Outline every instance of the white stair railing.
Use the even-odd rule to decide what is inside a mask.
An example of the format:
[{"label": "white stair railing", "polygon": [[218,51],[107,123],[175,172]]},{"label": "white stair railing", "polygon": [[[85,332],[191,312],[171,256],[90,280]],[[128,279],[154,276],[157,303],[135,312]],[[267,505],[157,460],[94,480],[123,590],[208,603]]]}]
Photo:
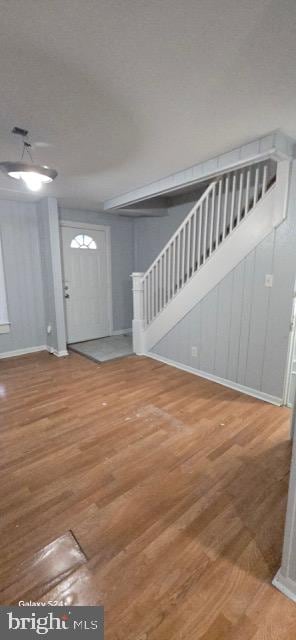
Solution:
[{"label": "white stair railing", "polygon": [[230,236],[275,182],[275,175],[269,177],[269,165],[263,162],[228,173],[210,183],[206,190],[148,269],[145,274],[137,274],[136,290],[141,292],[141,311],[138,304],[137,317],[144,326],[148,326],[213,255],[226,238]]}]

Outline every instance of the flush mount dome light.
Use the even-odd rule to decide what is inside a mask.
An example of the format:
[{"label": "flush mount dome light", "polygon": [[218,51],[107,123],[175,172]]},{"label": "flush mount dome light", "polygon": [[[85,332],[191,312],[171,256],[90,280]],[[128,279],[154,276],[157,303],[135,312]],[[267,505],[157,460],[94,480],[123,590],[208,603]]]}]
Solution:
[{"label": "flush mount dome light", "polygon": [[[41,189],[42,185],[53,181],[57,175],[57,171],[46,166],[34,164],[30,150],[32,145],[24,139],[28,134],[27,130],[16,127],[12,130],[12,133],[19,135],[23,137],[23,146],[21,159],[18,161],[6,161],[0,163],[0,169],[10,177],[18,180],[22,180],[31,191],[37,191]],[[29,156],[30,162],[24,162],[23,158],[26,152]]]}]

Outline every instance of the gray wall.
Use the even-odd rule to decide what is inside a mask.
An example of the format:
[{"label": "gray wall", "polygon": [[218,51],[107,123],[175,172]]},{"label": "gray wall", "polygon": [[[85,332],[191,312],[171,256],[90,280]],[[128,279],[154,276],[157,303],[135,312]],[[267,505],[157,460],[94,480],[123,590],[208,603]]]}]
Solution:
[{"label": "gray wall", "polygon": [[0,334],[0,353],[44,345],[46,341],[44,326],[44,314],[42,284],[40,265],[40,251],[36,208],[35,204],[0,200],[0,230],[2,242],[9,320],[12,328],[8,334]]},{"label": "gray wall", "polygon": [[[152,349],[156,354],[200,370],[269,394],[282,399],[286,365],[293,292],[296,270],[296,163],[294,160],[292,175],[287,219],[275,230],[212,291],[167,335]],[[273,288],[266,288],[264,282],[265,274],[274,273]],[[191,346],[197,346],[197,357],[191,357]]]},{"label": "gray wall", "polygon": [[[0,201],[0,231],[2,240],[9,320],[12,328],[8,334],[0,334],[0,353],[47,345],[59,350],[61,346],[57,333],[56,313],[57,309],[54,279],[55,272],[52,260],[52,243],[53,229],[49,228],[54,213],[49,206],[49,200],[45,199],[37,203],[28,203],[9,201]],[[108,225],[111,229],[111,246],[113,305],[113,330],[128,329],[132,323],[132,292],[130,276],[134,269],[134,249],[133,220],[94,212],[62,209],[61,215],[62,219]],[[47,323],[52,325],[52,334],[47,337],[46,330]]]},{"label": "gray wall", "polygon": [[150,217],[144,218],[136,218],[134,221],[135,260],[135,271],[145,272],[150,265],[187,215],[196,201],[194,201],[178,204],[168,209],[168,215],[163,217],[157,218]]},{"label": "gray wall", "polygon": [[169,200],[169,206],[167,210],[167,215],[162,217],[146,217],[134,219],[134,271],[145,272],[150,265],[179,226],[201,196],[208,184],[206,181],[189,194],[189,193],[177,196],[171,196]]},{"label": "gray wall", "polygon": [[129,329],[132,325],[132,286],[130,276],[134,269],[134,237],[133,220],[110,214],[60,208],[60,219],[64,220],[94,224],[100,224],[109,226],[111,231],[111,251],[112,285],[113,323],[113,330]]}]

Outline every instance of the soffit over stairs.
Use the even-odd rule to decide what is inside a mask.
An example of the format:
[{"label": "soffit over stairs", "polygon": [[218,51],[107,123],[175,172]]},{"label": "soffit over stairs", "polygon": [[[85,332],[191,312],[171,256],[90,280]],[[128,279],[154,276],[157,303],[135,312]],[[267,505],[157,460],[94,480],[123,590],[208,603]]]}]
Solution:
[{"label": "soffit over stairs", "polygon": [[117,197],[107,200],[104,204],[104,210],[116,212],[126,215],[142,216],[147,215],[165,215],[166,197],[174,193],[178,194],[200,184],[210,178],[231,169],[249,164],[269,157],[276,160],[280,160],[293,157],[295,152],[295,141],[280,131],[275,131],[269,134],[256,139],[232,150],[176,173]]}]

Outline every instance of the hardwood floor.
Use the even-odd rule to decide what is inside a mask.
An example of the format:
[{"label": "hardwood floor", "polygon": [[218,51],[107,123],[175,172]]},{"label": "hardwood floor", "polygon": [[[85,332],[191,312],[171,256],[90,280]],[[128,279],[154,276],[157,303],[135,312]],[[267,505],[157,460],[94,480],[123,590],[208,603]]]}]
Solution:
[{"label": "hardwood floor", "polygon": [[[32,595],[37,600],[57,600],[75,604],[101,604],[105,606],[106,638],[111,640],[269,640],[295,640],[296,607],[271,586],[271,579],[279,567],[290,461],[289,410],[276,407],[146,358],[131,357],[99,365],[75,354],[63,359],[41,353],[0,362],[1,485],[0,567],[1,603],[11,604]],[[44,547],[49,544],[53,562],[44,563]]]}]

